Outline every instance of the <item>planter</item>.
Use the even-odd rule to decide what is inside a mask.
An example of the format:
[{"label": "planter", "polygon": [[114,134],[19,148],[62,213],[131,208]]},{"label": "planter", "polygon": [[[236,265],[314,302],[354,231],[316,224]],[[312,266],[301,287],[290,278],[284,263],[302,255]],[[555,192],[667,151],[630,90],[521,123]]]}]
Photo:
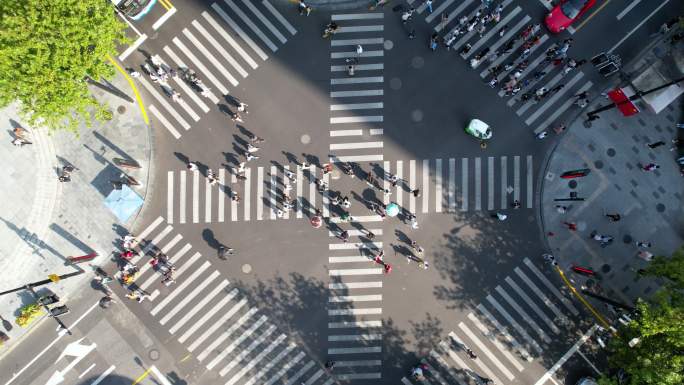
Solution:
[{"label": "planter", "polygon": [[37,303],[33,303],[25,306],[20,310],[20,315],[16,318],[15,322],[21,327],[26,327],[38,317],[44,314],[44,311],[41,306]]}]

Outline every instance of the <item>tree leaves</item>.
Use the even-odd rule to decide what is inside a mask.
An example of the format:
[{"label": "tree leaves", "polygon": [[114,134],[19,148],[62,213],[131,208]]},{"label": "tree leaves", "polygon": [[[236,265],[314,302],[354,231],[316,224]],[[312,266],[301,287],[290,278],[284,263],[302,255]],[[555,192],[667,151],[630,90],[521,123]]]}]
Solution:
[{"label": "tree leaves", "polygon": [[100,117],[106,108],[98,103],[92,96],[85,81],[85,77],[112,79],[115,70],[106,62],[106,55],[116,56],[116,45],[128,41],[124,34],[126,25],[118,19],[110,2],[98,0],[3,0],[0,4],[0,63],[0,106],[19,100],[22,113],[31,125],[42,125],[52,129],[64,129],[77,132],[79,123],[83,121],[90,127],[92,117]]}]

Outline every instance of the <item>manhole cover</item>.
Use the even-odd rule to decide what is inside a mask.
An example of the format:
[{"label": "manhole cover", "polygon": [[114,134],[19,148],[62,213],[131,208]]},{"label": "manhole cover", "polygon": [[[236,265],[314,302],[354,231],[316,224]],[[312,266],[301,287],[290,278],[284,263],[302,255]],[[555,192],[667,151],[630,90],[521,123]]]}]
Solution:
[{"label": "manhole cover", "polygon": [[390,88],[394,90],[398,90],[401,89],[402,85],[402,83],[401,79],[397,78],[392,78],[390,81]]},{"label": "manhole cover", "polygon": [[122,105],[118,107],[117,108],[117,112],[120,114],[124,114],[126,110],[126,107]]},{"label": "manhole cover", "polygon": [[568,182],[568,186],[572,189],[575,189],[577,186],[577,181],[573,180],[572,180]]},{"label": "manhole cover", "polygon": [[160,352],[156,349],[151,349],[148,354],[148,356],[150,360],[155,361],[159,359],[160,357]]},{"label": "manhole cover", "polygon": [[416,109],[417,110],[413,110],[411,114],[412,119],[414,122],[418,122],[422,121],[423,117],[423,113],[422,110]]},{"label": "manhole cover", "polygon": [[607,155],[611,157],[614,157],[616,155],[616,151],[612,148],[609,148],[607,151]]},{"label": "manhole cover", "polygon": [[300,139],[301,143],[305,144],[309,144],[311,140],[311,137],[307,134],[303,134]]},{"label": "manhole cover", "polygon": [[602,169],[604,165],[602,161],[600,160],[598,160],[594,162],[595,167],[598,169]]},{"label": "manhole cover", "polygon": [[394,45],[393,41],[389,40],[385,40],[383,44],[385,49],[387,50],[391,50],[392,49]]},{"label": "manhole cover", "polygon": [[623,236],[623,241],[625,244],[629,244],[632,243],[633,239],[630,234],[627,234]]},{"label": "manhole cover", "polygon": [[658,212],[664,212],[666,208],[664,204],[660,203],[658,204],[657,204],[656,208]]},{"label": "manhole cover", "polygon": [[414,68],[418,69],[423,67],[425,62],[424,58],[420,57],[421,56],[417,56],[412,59],[411,64]]},{"label": "manhole cover", "polygon": [[241,270],[242,268],[242,272],[246,274],[250,273],[252,270],[252,266],[249,264],[243,264]]},{"label": "manhole cover", "polygon": [[604,273],[609,273],[607,272],[611,271],[611,266],[608,264],[604,264],[603,266],[602,264],[601,271]]}]

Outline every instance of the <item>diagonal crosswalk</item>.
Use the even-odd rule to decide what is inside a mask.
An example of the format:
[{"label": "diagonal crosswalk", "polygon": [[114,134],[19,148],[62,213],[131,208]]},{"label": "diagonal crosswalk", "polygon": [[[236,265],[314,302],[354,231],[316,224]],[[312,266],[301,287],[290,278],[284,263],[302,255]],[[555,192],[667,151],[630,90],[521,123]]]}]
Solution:
[{"label": "diagonal crosswalk", "polygon": [[[192,128],[192,122],[196,122],[210,110],[209,101],[213,104],[219,103],[222,95],[226,95],[259,66],[259,59],[265,62],[269,57],[266,52],[275,52],[288,41],[288,36],[296,35],[297,31],[287,19],[267,0],[256,1],[246,0],[224,0],[212,3],[207,11],[203,11],[200,18],[194,19],[165,45],[159,55],[162,62],[170,68],[181,68],[194,70],[209,89],[203,97],[188,83],[180,77],[170,79],[166,84],[155,84],[145,73],[137,79],[152,97],[147,107],[156,119],[175,139],[179,139],[184,131]],[[170,97],[172,89],[182,94],[180,100],[173,102]],[[131,65],[134,69],[139,66]]]},{"label": "diagonal crosswalk", "polygon": [[[513,156],[435,159],[383,161],[384,171],[395,173],[402,181],[392,191],[391,200],[413,213],[446,213],[488,210],[508,210],[514,200],[519,200],[524,207],[532,209],[534,193],[533,156]],[[231,221],[276,220],[276,209],[282,208],[277,203],[285,188],[285,169],[272,166],[264,167],[246,168],[246,181],[238,181],[235,176],[223,169],[218,170],[218,183],[212,186],[200,172],[181,170],[167,172],[167,207],[166,218],[169,223],[203,223]],[[297,177],[290,195],[295,202],[295,208],[284,218],[300,219],[308,216],[321,198],[315,182],[317,175],[321,175],[322,170],[314,166],[304,169],[298,165],[293,171]],[[235,192],[240,198],[239,202],[230,199]],[[330,207],[324,205],[324,215],[328,216]],[[336,188],[334,179],[328,183],[331,189]],[[412,193],[415,188],[420,190],[419,197]],[[323,203],[327,202],[327,197],[323,197]],[[364,220],[360,216],[357,221]]]},{"label": "diagonal crosswalk", "polygon": [[[277,383],[319,385],[331,385],[333,380],[323,369],[319,363],[313,360],[273,324],[271,320],[257,308],[250,306],[247,298],[227,281],[215,267],[199,253],[191,253],[192,245],[183,242],[180,234],[173,235],[173,227],[163,225],[165,218],[159,217],[140,231],[138,236],[141,240],[137,255],[130,261],[141,268],[135,284],[150,293],[149,300],[142,303],[143,308],[154,318],[207,369],[215,371],[226,385],[252,385],[256,383]],[[151,268],[145,253],[157,248],[171,256],[170,260],[176,267],[176,283],[170,286],[161,285],[162,276]]]},{"label": "diagonal crosswalk", "polygon": [[[491,70],[498,66],[502,67],[496,78],[498,82],[495,87],[499,87],[508,82],[518,67],[521,75],[516,79],[521,89],[510,97],[503,89],[498,92],[498,96],[509,98],[507,105],[515,110],[516,114],[522,117],[526,125],[534,127],[535,134],[552,128],[564,114],[578,108],[574,103],[578,94],[591,89],[594,83],[584,78],[584,73],[579,69],[566,71],[563,64],[557,65],[546,59],[546,52],[555,42],[542,30],[536,33],[539,39],[537,43],[529,46],[529,52],[525,52],[525,44],[531,44],[534,34],[525,38],[520,38],[522,31],[533,24],[531,16],[524,13],[521,7],[514,4],[512,0],[503,0],[498,4],[501,8],[500,22],[487,21],[485,33],[479,34],[475,28],[466,32],[466,26],[480,11],[483,15],[493,10],[498,5],[493,3],[488,10],[480,1],[472,0],[455,1],[447,0],[439,2],[432,13],[427,13],[425,3],[419,4],[418,0],[407,0],[433,29],[445,40],[457,32],[461,31],[451,45],[451,49],[461,52],[460,56],[469,62],[473,69],[481,69],[479,76],[488,84],[493,78]],[[557,86],[563,86],[539,100],[532,98],[524,100],[520,97],[529,92],[533,93],[542,87],[551,90]],[[485,58],[481,60],[473,59],[479,54],[484,54]],[[462,18],[470,21],[464,25],[459,22]],[[466,52],[462,49],[467,46],[471,47]],[[548,7],[548,2],[541,1]],[[568,54],[571,58],[572,48]]]},{"label": "diagonal crosswalk", "polygon": [[[524,258],[522,264],[514,269],[514,274],[509,275],[471,312],[431,350],[428,356],[422,362],[428,366],[423,383],[458,384],[482,383],[484,378],[489,378],[496,384],[512,383],[521,372],[529,368],[536,357],[540,357],[545,350],[542,346],[550,342],[549,333],[555,335],[575,324],[571,321],[580,313],[567,296],[560,292],[529,258]],[[422,381],[404,377],[401,382],[406,385],[412,385]],[[476,359],[471,359],[466,352],[470,348],[476,355]],[[528,347],[534,351],[529,353]]]}]

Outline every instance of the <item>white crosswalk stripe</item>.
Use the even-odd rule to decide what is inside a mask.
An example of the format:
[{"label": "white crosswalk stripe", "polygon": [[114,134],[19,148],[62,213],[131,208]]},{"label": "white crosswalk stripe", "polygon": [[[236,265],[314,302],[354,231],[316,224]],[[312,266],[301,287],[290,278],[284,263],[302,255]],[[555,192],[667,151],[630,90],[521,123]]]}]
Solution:
[{"label": "white crosswalk stripe", "polygon": [[[304,360],[306,353],[295,353],[296,345],[288,342],[287,335],[280,333],[266,315],[259,315],[257,307],[250,307],[247,300],[241,296],[237,288],[231,288],[229,283],[199,252],[191,253],[192,245],[182,242],[182,235],[174,233],[172,225],[160,226],[166,219],[159,217],[140,231],[138,238],[141,242],[135,247],[138,255],[131,260],[141,266],[137,283],[142,290],[154,292],[147,298],[153,305],[148,307],[150,314],[173,335],[209,370],[217,370],[218,375],[227,378],[230,385],[244,384],[252,385],[260,379],[268,376],[271,384],[287,375],[287,382],[298,381],[310,385],[332,384],[330,375],[310,359]],[[173,256],[168,260],[177,267],[175,278],[178,282],[166,287],[160,283],[161,274],[145,260],[145,254],[155,249]],[[345,331],[332,338],[343,342],[356,341],[372,342],[378,340],[378,333],[356,333]],[[372,298],[338,296],[340,300],[357,301],[362,302],[376,300]],[[368,326],[376,329],[379,325]],[[154,289],[155,282],[160,287]],[[285,365],[276,366],[284,361]]]},{"label": "white crosswalk stripe", "polygon": [[[532,155],[524,156],[503,156],[498,160],[492,157],[461,158],[384,161],[385,170],[389,172],[393,170],[401,180],[393,190],[391,200],[402,206],[407,205],[411,212],[432,213],[496,209],[495,203],[500,202],[500,210],[510,210],[512,201],[524,198],[525,207],[532,208],[534,193],[534,165]],[[267,169],[260,167],[246,169],[246,181],[237,182],[235,176],[223,169],[219,170],[219,182],[212,187],[199,171],[180,170],[167,172],[166,212],[170,223],[185,223],[189,214],[193,223],[204,223],[229,221],[267,220],[304,219],[307,212],[312,212],[318,199],[324,202],[323,214],[328,217],[327,194],[320,193],[315,183],[316,175],[321,175],[321,171],[312,166],[310,170],[296,169],[296,181],[292,187],[296,193],[293,213],[287,211],[283,219],[276,218],[275,208],[283,209],[279,191],[283,190],[285,177],[283,168],[271,166]],[[355,222],[373,222],[380,219],[377,215],[353,215]],[[363,142],[361,147],[369,149],[383,142]],[[230,199],[234,190],[242,197],[239,203]],[[348,147],[351,143],[341,143],[330,148],[339,150]],[[327,182],[331,189],[337,189],[335,179]],[[340,218],[336,216],[329,219],[334,223],[340,223]],[[418,198],[412,193],[412,189],[420,189]],[[334,247],[354,248],[353,244]],[[384,180],[385,188],[390,187],[388,180]],[[353,155],[342,159],[353,161]],[[406,162],[409,168],[407,177]]]}]

